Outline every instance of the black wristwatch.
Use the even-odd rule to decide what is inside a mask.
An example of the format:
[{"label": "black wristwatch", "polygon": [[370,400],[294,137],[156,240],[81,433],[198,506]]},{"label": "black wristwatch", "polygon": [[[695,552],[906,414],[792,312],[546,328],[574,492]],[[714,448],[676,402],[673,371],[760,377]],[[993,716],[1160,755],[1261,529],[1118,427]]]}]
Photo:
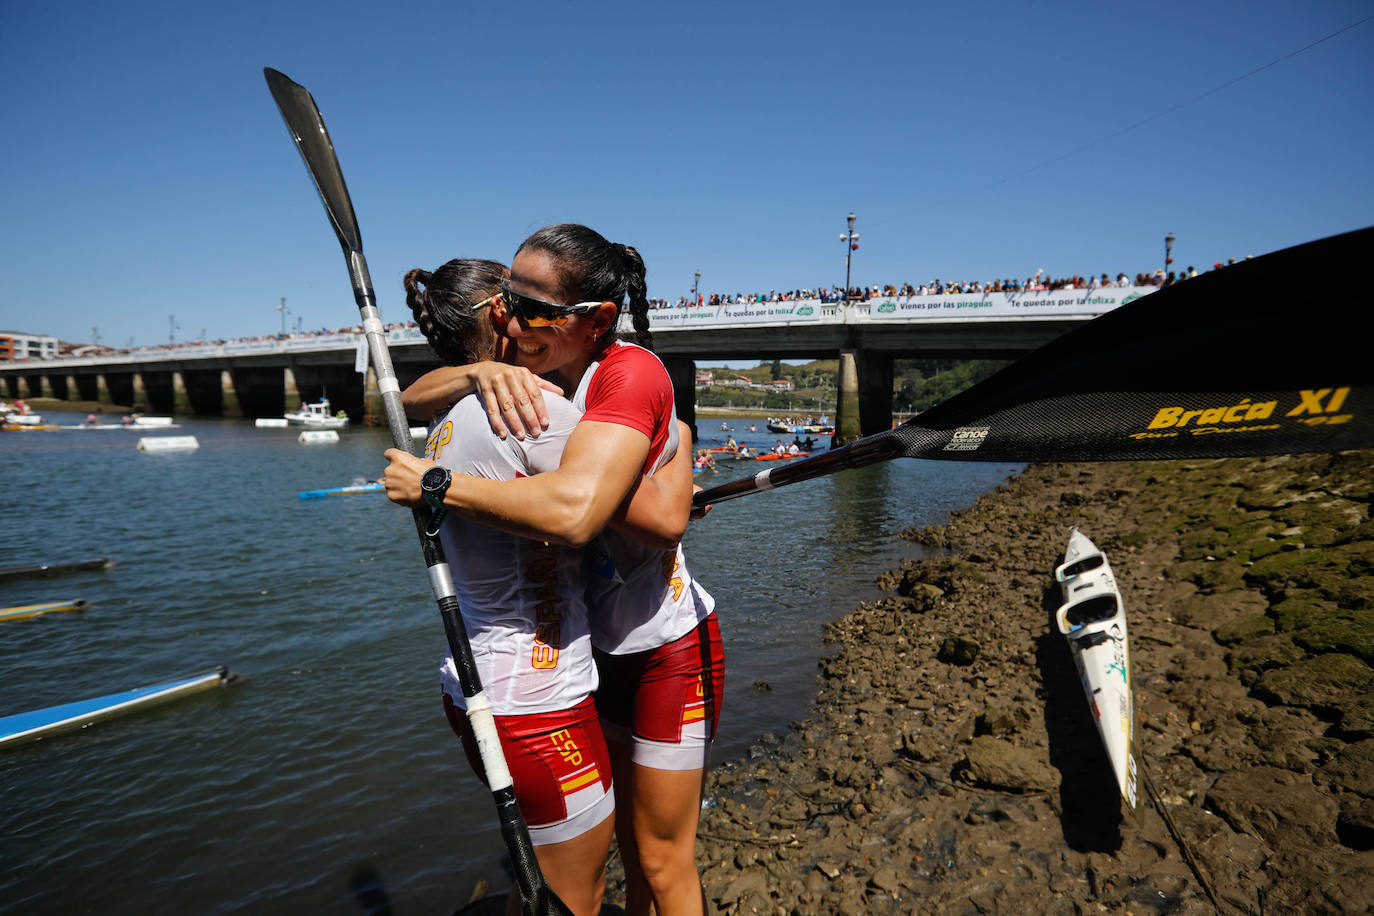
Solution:
[{"label": "black wristwatch", "polygon": [[444,497],[453,477],[448,468],[436,465],[427,470],[419,480],[424,500],[433,510],[429,526],[425,531],[429,537],[437,536],[447,511],[443,504]]}]

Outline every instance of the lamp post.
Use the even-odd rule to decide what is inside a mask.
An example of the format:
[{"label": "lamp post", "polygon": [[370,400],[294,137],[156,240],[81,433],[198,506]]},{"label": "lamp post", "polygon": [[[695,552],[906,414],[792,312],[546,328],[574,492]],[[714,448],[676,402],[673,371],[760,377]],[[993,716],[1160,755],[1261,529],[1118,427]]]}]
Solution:
[{"label": "lamp post", "polygon": [[280,299],[280,304],[277,309],[279,311],[281,318],[281,336],[285,337],[286,331],[286,316],[289,312],[285,305],[285,298],[283,295]]},{"label": "lamp post", "polygon": [[699,303],[700,299],[699,290],[700,271],[695,271],[694,273],[693,296],[692,307],[696,307]]},{"label": "lamp post", "polygon": [[1164,240],[1165,244],[1165,270],[1166,276],[1173,261],[1171,254],[1174,243],[1176,239],[1174,234],[1171,232],[1166,235]]},{"label": "lamp post", "polygon": [[848,232],[840,235],[840,239],[846,243],[846,277],[844,289],[844,302],[848,303],[850,292],[850,272],[852,252],[858,249],[857,241],[860,235],[854,231],[855,215],[852,211],[847,218]]}]

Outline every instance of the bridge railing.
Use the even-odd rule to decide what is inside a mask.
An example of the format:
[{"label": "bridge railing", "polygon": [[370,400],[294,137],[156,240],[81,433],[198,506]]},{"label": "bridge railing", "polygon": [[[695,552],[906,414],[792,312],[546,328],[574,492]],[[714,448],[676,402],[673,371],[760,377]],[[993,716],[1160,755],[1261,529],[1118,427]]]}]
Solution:
[{"label": "bridge railing", "polygon": [[[1011,293],[977,293],[873,298],[848,303],[824,303],[817,299],[737,303],[653,309],[648,313],[652,332],[779,324],[856,323],[1030,319],[1092,318],[1155,291],[1155,287],[1107,287],[1092,290],[1072,289]],[[628,327],[626,315],[621,320]]]}]

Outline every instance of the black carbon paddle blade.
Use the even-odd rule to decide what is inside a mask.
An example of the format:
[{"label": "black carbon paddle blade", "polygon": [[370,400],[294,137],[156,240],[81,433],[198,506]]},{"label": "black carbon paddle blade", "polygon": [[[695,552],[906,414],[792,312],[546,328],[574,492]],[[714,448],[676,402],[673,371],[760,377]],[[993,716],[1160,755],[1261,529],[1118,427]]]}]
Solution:
[{"label": "black carbon paddle blade", "polygon": [[362,252],[362,244],[358,223],[333,145],[315,101],[308,90],[272,68],[263,68],[266,81],[298,150],[316,186],[337,236],[345,251]]},{"label": "black carbon paddle blade", "polygon": [[1332,282],[1342,267],[1374,261],[1374,228],[1366,228],[1276,252],[1187,280],[1124,305],[1059,337],[989,378],[899,426],[831,452],[778,467],[694,495],[696,507],[900,456],[944,460],[1019,461],[1085,461],[1206,458],[1343,450],[1374,446],[1374,366],[1362,329],[1370,302],[1356,287]]},{"label": "black carbon paddle blade", "polygon": [[928,411],[898,429],[906,456],[958,460],[1123,460],[1222,457],[1326,451],[1374,446],[1374,363],[1360,328],[1368,305],[1355,288],[1330,282],[1342,266],[1374,260],[1374,227],[1290,248],[1205,274],[1135,300],[1052,341],[988,379]]}]

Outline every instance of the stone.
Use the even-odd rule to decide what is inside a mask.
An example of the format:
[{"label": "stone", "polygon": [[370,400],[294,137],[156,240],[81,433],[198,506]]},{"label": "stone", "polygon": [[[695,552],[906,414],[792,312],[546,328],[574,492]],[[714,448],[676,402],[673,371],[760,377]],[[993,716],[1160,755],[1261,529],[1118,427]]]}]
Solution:
[{"label": "stone", "polygon": [[1207,794],[1207,802],[1235,831],[1258,836],[1275,849],[1297,849],[1331,845],[1337,841],[1335,829],[1340,808],[1330,797],[1316,788],[1308,777],[1272,767],[1259,766],[1248,769],[1230,771],[1221,775]]},{"label": "stone", "polygon": [[1367,694],[1374,685],[1374,669],[1357,658],[1346,654],[1332,653],[1302,660],[1286,667],[1278,668],[1265,672],[1256,683],[1253,691],[1256,696],[1267,702],[1306,707],[1322,711],[1338,712],[1341,705],[1349,703]]},{"label": "stone", "polygon": [[1058,772],[1051,767],[1042,750],[1017,747],[1004,740],[990,736],[980,736],[972,740],[967,755],[968,775],[978,784],[1023,791],[1053,789],[1059,785]]}]

